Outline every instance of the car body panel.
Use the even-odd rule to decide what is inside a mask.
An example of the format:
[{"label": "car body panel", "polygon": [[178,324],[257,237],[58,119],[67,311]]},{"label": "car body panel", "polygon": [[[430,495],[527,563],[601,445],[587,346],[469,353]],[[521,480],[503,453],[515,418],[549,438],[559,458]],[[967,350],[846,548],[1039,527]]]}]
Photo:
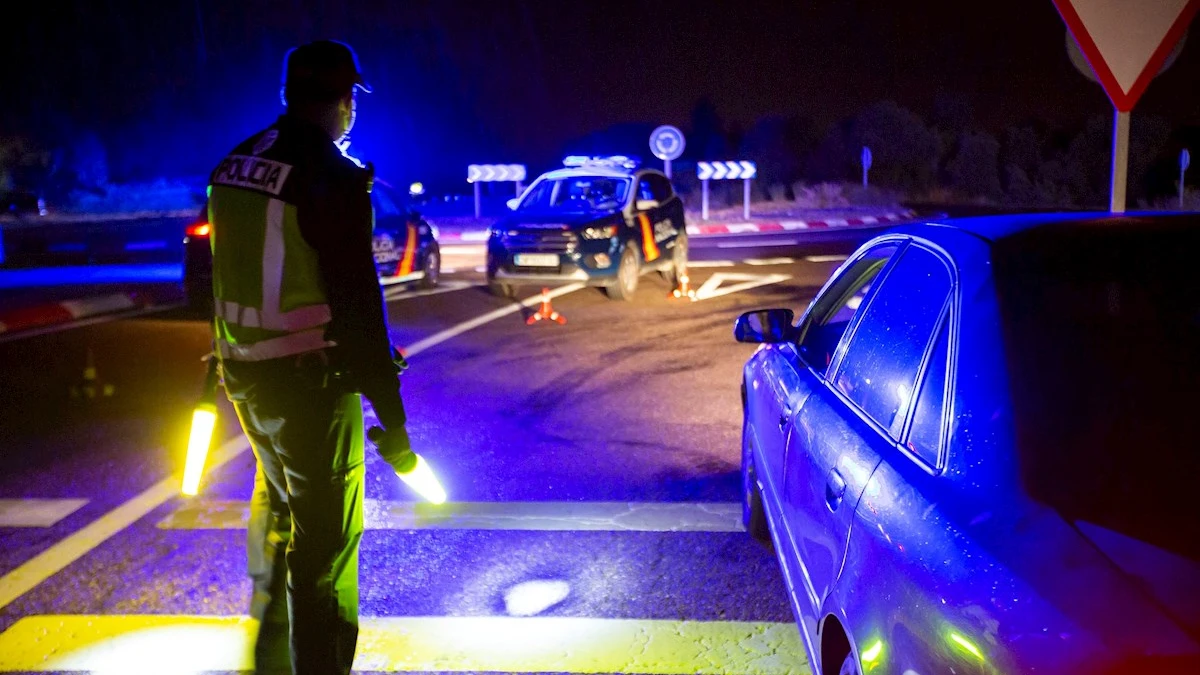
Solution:
[{"label": "car body panel", "polygon": [[[580,282],[595,286],[606,286],[616,283],[620,259],[626,248],[631,247],[636,251],[641,272],[670,269],[675,249],[687,233],[682,199],[671,190],[670,198],[649,208],[638,209],[643,179],[650,175],[670,184],[662,173],[647,169],[628,169],[589,165],[552,171],[537,178],[520,198],[523,205],[544,183],[569,179],[599,178],[629,182],[622,202],[610,208],[581,211],[540,211],[520,206],[491,227],[487,250],[487,274],[489,279],[517,285]],[[613,227],[612,236],[592,238],[583,235],[588,229]]]},{"label": "car body panel", "polygon": [[[815,672],[821,667],[821,631],[836,622],[848,635],[863,672],[965,673],[1200,672],[1200,646],[1196,625],[1200,609],[1200,564],[1087,522],[1074,523],[1026,495],[1012,455],[1015,437],[999,301],[992,273],[991,239],[1039,225],[1095,217],[1076,214],[1066,216],[1021,217],[1016,224],[974,219],[961,229],[952,223],[906,226],[887,234],[933,250],[954,264],[954,290],[948,311],[949,329],[941,455],[933,466],[917,459],[913,449],[893,441],[836,388],[809,370],[788,370],[778,364],[797,352],[792,344],[763,345],[748,361],[743,372],[748,392],[745,417],[770,527],[788,583],[812,585],[789,590]],[[828,509],[823,493],[829,468],[847,476],[847,500],[862,487],[851,518]],[[801,400],[790,434],[770,434],[766,424],[792,400]],[[771,392],[812,390],[782,398]],[[930,369],[932,349],[921,368]],[[910,412],[903,441],[913,424]]]}]

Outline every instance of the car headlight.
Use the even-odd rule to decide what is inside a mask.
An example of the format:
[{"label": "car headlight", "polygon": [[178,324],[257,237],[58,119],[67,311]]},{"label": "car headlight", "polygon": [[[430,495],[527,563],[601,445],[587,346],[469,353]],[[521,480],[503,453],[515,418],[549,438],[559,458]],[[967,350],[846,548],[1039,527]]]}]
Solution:
[{"label": "car headlight", "polygon": [[581,233],[583,238],[592,240],[607,239],[616,236],[619,228],[615,225],[610,225],[606,226],[597,226],[585,228]]}]

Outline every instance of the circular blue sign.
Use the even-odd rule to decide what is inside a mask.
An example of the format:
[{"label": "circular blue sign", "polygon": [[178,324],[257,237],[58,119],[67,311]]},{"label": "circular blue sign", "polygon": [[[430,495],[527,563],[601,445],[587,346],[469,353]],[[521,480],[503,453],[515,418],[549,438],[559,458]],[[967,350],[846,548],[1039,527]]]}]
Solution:
[{"label": "circular blue sign", "polygon": [[678,128],[668,125],[664,125],[655,129],[650,136],[650,148],[655,157],[661,160],[675,160],[681,156],[685,147],[685,138],[683,134]]}]

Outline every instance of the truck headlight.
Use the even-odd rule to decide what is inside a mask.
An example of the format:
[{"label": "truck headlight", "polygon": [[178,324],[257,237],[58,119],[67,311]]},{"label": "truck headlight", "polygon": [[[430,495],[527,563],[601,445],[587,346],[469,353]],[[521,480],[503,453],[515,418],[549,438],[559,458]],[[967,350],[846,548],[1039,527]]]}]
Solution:
[{"label": "truck headlight", "polygon": [[607,239],[616,236],[618,229],[617,225],[610,225],[606,226],[597,226],[585,228],[581,233],[584,239],[594,240]]}]

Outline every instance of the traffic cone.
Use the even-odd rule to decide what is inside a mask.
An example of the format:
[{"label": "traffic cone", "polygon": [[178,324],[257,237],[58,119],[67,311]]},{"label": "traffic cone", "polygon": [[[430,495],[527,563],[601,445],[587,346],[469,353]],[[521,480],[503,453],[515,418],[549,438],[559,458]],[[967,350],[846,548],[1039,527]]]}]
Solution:
[{"label": "traffic cone", "polygon": [[540,307],[537,311],[527,319],[527,325],[531,325],[543,319],[554,321],[560,324],[566,324],[566,318],[552,308],[548,290],[547,288],[543,288],[542,293],[542,299]]},{"label": "traffic cone", "polygon": [[100,381],[98,377],[92,349],[88,348],[86,354],[86,360],[81,380],[70,388],[70,394],[72,398],[77,399],[93,400],[97,398],[109,398],[115,394],[115,386],[111,384]]},{"label": "traffic cone", "polygon": [[680,278],[679,287],[672,291],[671,298],[688,298],[694,301],[696,295],[694,290],[689,285],[690,279],[685,268],[681,271]]}]

